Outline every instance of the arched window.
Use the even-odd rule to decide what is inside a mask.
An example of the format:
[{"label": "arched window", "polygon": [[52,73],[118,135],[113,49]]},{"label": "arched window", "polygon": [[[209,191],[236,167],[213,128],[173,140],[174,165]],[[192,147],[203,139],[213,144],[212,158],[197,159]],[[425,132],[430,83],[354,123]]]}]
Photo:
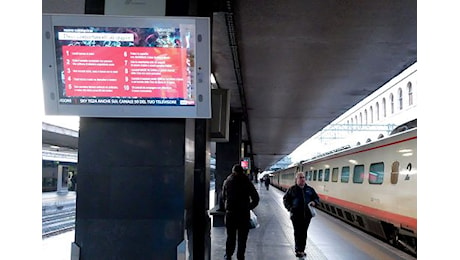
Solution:
[{"label": "arched window", "polygon": [[368,123],[368,113],[366,108],[364,112],[365,116],[365,125],[369,124]]},{"label": "arched window", "polygon": [[380,120],[379,115],[380,117],[379,105],[378,101],[377,103],[376,101],[376,120],[379,121]]},{"label": "arched window", "polygon": [[412,87],[412,83],[410,82],[408,82],[407,87],[408,92],[408,96],[409,106],[413,105],[413,98]]},{"label": "arched window", "polygon": [[363,119],[361,111],[360,113],[360,124],[361,128],[363,124]]},{"label": "arched window", "polygon": [[402,110],[403,108],[403,92],[401,88],[399,88],[398,91],[398,96],[399,106],[399,110]]},{"label": "arched window", "polygon": [[394,112],[394,98],[393,94],[390,94],[390,109],[392,115]]},{"label": "arched window", "polygon": [[386,116],[386,100],[384,97],[382,101],[383,105],[383,115],[385,119]]},{"label": "arched window", "polygon": [[350,122],[351,120],[351,124],[350,129],[352,133],[353,131],[353,118],[351,118]]},{"label": "arched window", "polygon": [[356,114],[355,117],[355,123],[358,127],[358,118]]},{"label": "arched window", "polygon": [[370,122],[372,125],[373,121],[373,108],[371,105],[370,110]]}]

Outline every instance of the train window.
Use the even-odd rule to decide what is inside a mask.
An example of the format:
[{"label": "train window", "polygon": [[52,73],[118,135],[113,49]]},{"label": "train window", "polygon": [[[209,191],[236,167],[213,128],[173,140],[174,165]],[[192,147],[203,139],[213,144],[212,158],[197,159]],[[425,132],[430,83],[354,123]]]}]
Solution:
[{"label": "train window", "polygon": [[369,174],[369,184],[381,184],[383,183],[384,173],[384,163],[382,162],[378,162],[380,163],[374,163],[370,165]]},{"label": "train window", "polygon": [[338,170],[340,169],[336,168],[333,168],[332,175],[332,182],[337,182],[338,180]]},{"label": "train window", "polygon": [[400,162],[397,161],[393,162],[392,166],[391,179],[391,184],[397,184],[398,180],[399,172],[399,163]]},{"label": "train window", "polygon": [[[289,183],[293,180],[295,179],[294,174],[295,173],[288,173],[286,174],[281,174],[281,178],[283,183]],[[294,182],[295,184],[295,181]]]},{"label": "train window", "polygon": [[324,180],[326,182],[328,182],[330,177],[330,169],[328,168],[329,169],[325,169]]},{"label": "train window", "polygon": [[319,170],[318,171],[318,181],[322,181],[323,174],[323,170],[321,169]]},{"label": "train window", "polygon": [[308,171],[307,180],[310,181],[312,180],[312,171]]},{"label": "train window", "polygon": [[317,170],[314,170],[313,173],[313,180],[316,181],[317,179]]},{"label": "train window", "polygon": [[42,191],[56,191],[57,187],[58,168],[61,165],[65,166],[68,170],[70,172],[77,174],[77,163],[71,162],[52,161],[46,160],[42,160]]},{"label": "train window", "polygon": [[350,168],[349,166],[344,166],[343,168],[342,166],[341,182],[344,183],[348,183],[349,180]]},{"label": "train window", "polygon": [[364,165],[356,165],[354,166],[353,177],[353,183],[363,183],[364,175]]}]

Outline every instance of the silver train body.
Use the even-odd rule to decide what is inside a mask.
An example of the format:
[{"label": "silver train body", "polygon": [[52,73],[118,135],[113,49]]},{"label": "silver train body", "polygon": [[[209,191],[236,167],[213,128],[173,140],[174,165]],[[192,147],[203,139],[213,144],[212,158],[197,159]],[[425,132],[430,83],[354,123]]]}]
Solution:
[{"label": "silver train body", "polygon": [[320,197],[321,201],[319,208],[323,211],[386,241],[416,256],[417,232],[417,128],[408,129],[409,127],[403,125],[400,129],[405,130],[373,142],[353,148],[346,148],[302,162],[296,166],[273,172],[272,184],[284,191],[293,184],[296,171],[301,171],[305,173],[308,185],[314,187]]}]

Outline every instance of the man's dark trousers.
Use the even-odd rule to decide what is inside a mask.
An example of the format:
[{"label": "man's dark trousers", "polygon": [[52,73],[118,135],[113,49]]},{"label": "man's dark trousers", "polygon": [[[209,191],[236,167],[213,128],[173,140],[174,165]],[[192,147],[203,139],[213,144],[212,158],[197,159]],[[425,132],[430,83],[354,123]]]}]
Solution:
[{"label": "man's dark trousers", "polygon": [[238,237],[237,260],[244,260],[244,257],[249,230],[249,212],[239,213],[226,212],[225,221],[227,234],[226,249],[226,258],[230,260],[235,250],[236,244],[236,239],[237,235]]}]

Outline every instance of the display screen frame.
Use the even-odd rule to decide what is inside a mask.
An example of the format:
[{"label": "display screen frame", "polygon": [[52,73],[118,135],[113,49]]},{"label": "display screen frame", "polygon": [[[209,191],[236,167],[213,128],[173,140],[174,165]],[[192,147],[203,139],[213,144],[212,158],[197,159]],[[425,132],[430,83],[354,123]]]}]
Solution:
[{"label": "display screen frame", "polygon": [[88,15],[62,14],[42,14],[42,67],[45,115],[71,115],[85,117],[197,118],[211,118],[210,49],[210,19],[205,17],[167,17]]}]

